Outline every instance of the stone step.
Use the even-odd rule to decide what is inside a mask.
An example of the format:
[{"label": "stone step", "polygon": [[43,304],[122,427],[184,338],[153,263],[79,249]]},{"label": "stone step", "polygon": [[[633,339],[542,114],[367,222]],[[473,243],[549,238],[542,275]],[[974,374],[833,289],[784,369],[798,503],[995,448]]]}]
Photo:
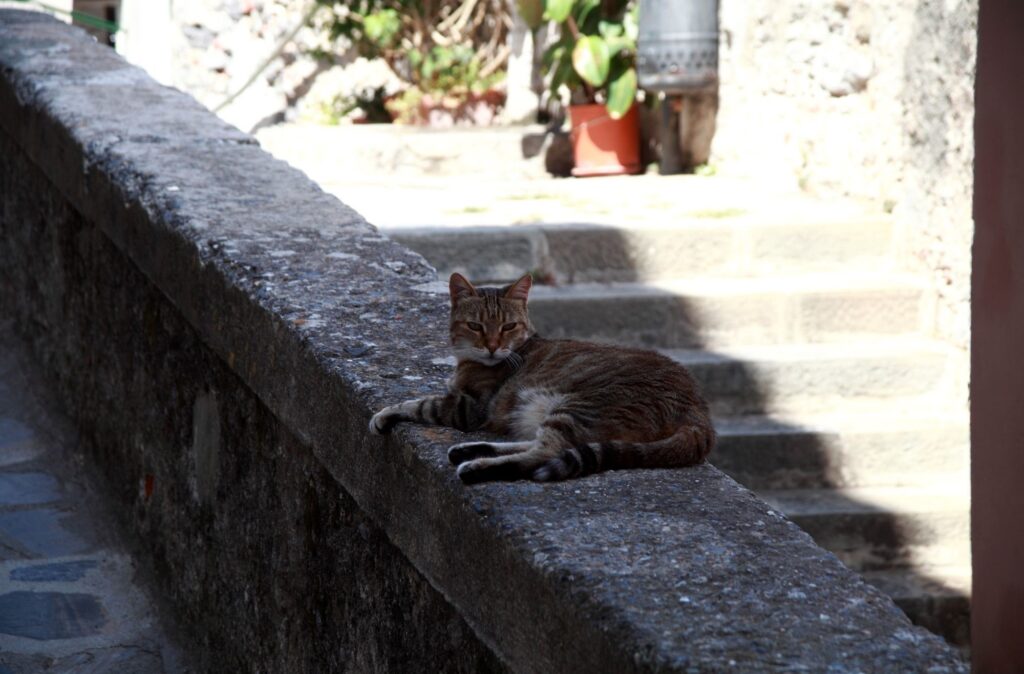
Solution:
[{"label": "stone step", "polygon": [[902,274],[837,273],[745,279],[730,278],[696,279],[654,284],[581,284],[558,287],[536,287],[531,295],[530,313],[540,333],[551,338],[573,337],[661,348],[717,348],[731,345],[800,343],[870,339],[930,332],[934,303],[921,280]]},{"label": "stone step", "polygon": [[890,401],[929,394],[954,393],[956,355],[947,345],[922,339],[895,339],[877,342],[835,343],[755,346],[723,348],[717,351],[697,350],[664,350],[666,354],[686,366],[700,383],[716,415],[730,416],[790,412],[825,411],[857,402]]},{"label": "stone step", "polygon": [[929,487],[875,487],[827,489],[768,490],[757,492],[761,497],[809,533],[818,544],[832,552],[851,568],[860,571],[884,570],[890,568],[920,568],[970,566],[969,499],[962,486],[963,481],[955,482],[951,479],[947,484],[938,483]]},{"label": "stone step", "polygon": [[862,573],[865,580],[890,596],[914,623],[941,635],[956,646],[965,647],[970,644],[970,618],[971,570],[969,567],[930,569],[926,572],[898,569]]},{"label": "stone step", "polygon": [[969,425],[965,414],[923,414],[918,411],[899,412],[881,404],[852,412],[840,409],[836,413],[811,415],[728,417],[714,419],[719,438],[710,462],[746,486],[754,490],[881,486],[926,486],[949,474],[967,475],[969,467]]},{"label": "stone step", "polygon": [[891,266],[893,227],[888,216],[867,215],[798,220],[776,214],[754,214],[723,218],[695,217],[672,220],[671,224],[643,222],[617,226],[594,224],[554,224],[507,226],[447,226],[382,228],[390,237],[422,254],[437,269],[442,280],[456,271],[479,283],[512,281],[527,271],[559,283],[602,282],[631,282],[718,275],[754,276],[848,269],[881,271]]}]

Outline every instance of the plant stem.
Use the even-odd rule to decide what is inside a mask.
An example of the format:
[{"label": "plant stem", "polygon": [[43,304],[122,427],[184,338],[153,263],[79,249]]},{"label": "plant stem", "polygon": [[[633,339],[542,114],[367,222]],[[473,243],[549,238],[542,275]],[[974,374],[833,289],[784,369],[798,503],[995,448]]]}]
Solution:
[{"label": "plant stem", "polygon": [[581,34],[574,18],[570,13],[566,19],[567,26],[568,26],[572,34],[574,39],[578,41],[581,36]]},{"label": "plant stem", "polygon": [[[569,13],[566,20],[566,24],[569,28],[572,35],[575,41],[578,42],[582,37],[579,29],[574,17]],[[580,81],[583,86],[587,99],[592,102],[596,102],[595,92],[591,86],[581,76]]]}]

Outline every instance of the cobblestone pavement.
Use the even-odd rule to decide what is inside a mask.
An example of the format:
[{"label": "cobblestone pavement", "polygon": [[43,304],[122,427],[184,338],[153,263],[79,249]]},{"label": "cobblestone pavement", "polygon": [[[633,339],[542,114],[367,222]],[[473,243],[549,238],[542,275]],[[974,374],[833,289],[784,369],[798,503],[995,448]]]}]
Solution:
[{"label": "cobblestone pavement", "polygon": [[192,671],[158,619],[152,600],[143,589],[133,560],[122,543],[112,515],[93,486],[83,457],[76,452],[75,436],[50,395],[39,372],[6,323],[0,322],[0,674],[26,674],[40,672],[87,674],[178,674]]}]

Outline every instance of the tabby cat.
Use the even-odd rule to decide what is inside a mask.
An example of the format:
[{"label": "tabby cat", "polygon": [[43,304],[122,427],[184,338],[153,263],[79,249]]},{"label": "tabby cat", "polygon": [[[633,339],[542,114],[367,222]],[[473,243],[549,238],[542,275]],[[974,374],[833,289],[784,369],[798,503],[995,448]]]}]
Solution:
[{"label": "tabby cat", "polygon": [[708,409],[687,369],[664,356],[650,351],[576,341],[543,339],[535,333],[526,308],[532,281],[528,274],[505,288],[476,287],[456,272],[450,279],[451,316],[450,329],[451,343],[458,363],[447,394],[412,400],[384,408],[370,420],[371,433],[387,433],[397,422],[406,421],[444,425],[464,431],[482,430],[511,437],[507,442],[476,441],[455,444],[447,454],[464,483],[525,478],[540,481],[562,480],[604,470],[640,467],[680,467],[700,463],[716,443]]}]

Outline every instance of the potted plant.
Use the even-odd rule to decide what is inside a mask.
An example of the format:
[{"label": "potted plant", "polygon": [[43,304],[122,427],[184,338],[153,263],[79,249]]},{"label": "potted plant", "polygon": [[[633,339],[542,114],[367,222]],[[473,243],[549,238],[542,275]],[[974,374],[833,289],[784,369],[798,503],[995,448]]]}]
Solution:
[{"label": "potted plant", "polygon": [[[557,96],[563,89],[569,92],[569,109],[575,164],[572,175],[583,176],[639,173],[641,169],[636,98],[637,93],[636,42],[638,31],[637,0],[543,0],[543,18],[554,22],[560,26],[560,37],[545,53],[543,61],[548,74],[552,93]],[[524,0],[521,9],[527,17],[529,1]]]}]

